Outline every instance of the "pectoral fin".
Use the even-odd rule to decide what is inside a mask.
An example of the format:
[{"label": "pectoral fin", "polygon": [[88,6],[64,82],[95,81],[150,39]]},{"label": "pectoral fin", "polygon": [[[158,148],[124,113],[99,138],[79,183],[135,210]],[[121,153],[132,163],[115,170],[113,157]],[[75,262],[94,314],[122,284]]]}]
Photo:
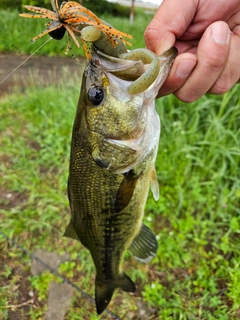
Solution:
[{"label": "pectoral fin", "polygon": [[159,198],[159,186],[157,177],[156,170],[154,167],[151,173],[151,189],[153,196],[156,202]]},{"label": "pectoral fin", "polygon": [[116,198],[114,203],[114,207],[113,209],[114,213],[118,213],[122,211],[125,207],[126,208],[129,203],[131,199],[136,186],[136,185],[139,175],[136,175],[133,170],[131,170],[125,174],[117,193]]},{"label": "pectoral fin", "polygon": [[158,244],[155,236],[149,228],[143,224],[142,225],[141,229],[139,233],[134,239],[129,249],[130,252],[136,260],[142,262],[142,263],[146,263],[152,259],[153,259],[157,252],[158,246]]},{"label": "pectoral fin", "polygon": [[68,237],[73,239],[76,240],[80,241],[80,240],[72,224],[72,220],[71,220],[64,234],[65,237]]}]

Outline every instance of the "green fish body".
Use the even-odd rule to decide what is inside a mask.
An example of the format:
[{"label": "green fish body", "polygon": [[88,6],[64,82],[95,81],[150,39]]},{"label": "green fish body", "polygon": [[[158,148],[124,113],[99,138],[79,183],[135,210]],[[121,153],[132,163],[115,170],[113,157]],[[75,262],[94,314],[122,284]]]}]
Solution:
[{"label": "green fish body", "polygon": [[135,292],[135,284],[124,272],[122,268],[124,254],[128,248],[136,259],[142,262],[147,262],[155,256],[157,249],[157,241],[152,232],[142,224],[142,219],[150,185],[156,200],[158,197],[158,186],[155,169],[155,163],[160,133],[160,125],[159,118],[155,110],[155,98],[169,71],[176,52],[171,48],[167,53],[159,58],[160,68],[159,76],[150,87],[138,94],[131,95],[127,92],[127,88],[134,79],[133,73],[136,72],[136,79],[142,67],[136,62],[119,59],[111,61],[95,52],[83,75],[81,92],[74,124],[72,136],[68,192],[71,209],[71,221],[65,233],[66,236],[79,240],[90,252],[96,269],[95,290],[95,296],[97,312],[101,314],[109,303],[116,287],[128,292]]}]

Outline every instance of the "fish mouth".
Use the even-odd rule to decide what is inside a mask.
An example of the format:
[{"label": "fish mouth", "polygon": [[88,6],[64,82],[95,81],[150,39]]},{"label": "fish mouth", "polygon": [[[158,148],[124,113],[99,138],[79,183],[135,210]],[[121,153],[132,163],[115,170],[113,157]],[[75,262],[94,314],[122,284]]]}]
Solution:
[{"label": "fish mouth", "polygon": [[96,65],[104,71],[112,76],[117,76],[115,77],[120,80],[127,82],[118,82],[124,87],[125,95],[128,94],[131,96],[142,94],[146,91],[156,88],[152,94],[152,96],[156,97],[157,93],[167,77],[173,62],[178,52],[176,48],[172,47],[159,56],[147,49],[136,49],[116,57],[109,56],[93,48],[92,58]]}]

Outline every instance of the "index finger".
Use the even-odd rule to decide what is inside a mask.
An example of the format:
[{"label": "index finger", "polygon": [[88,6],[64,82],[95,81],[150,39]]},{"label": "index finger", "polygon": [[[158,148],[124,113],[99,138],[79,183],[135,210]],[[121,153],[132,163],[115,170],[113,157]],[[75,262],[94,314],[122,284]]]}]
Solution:
[{"label": "index finger", "polygon": [[190,24],[194,17],[196,11],[197,5],[197,1],[189,0],[164,0],[158,9],[155,15],[145,31],[144,36],[147,48],[151,50],[157,54],[160,54],[174,45],[177,38],[181,37]]}]

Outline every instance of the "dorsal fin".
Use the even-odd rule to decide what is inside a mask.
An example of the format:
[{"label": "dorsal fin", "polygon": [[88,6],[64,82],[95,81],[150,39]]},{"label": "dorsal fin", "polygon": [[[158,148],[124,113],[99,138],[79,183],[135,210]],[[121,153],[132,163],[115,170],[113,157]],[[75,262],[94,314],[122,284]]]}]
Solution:
[{"label": "dorsal fin", "polygon": [[139,234],[135,237],[129,249],[130,253],[132,254],[135,259],[141,262],[146,263],[152,259],[153,259],[157,252],[158,246],[158,244],[155,236],[149,228],[143,224],[142,225]]}]

